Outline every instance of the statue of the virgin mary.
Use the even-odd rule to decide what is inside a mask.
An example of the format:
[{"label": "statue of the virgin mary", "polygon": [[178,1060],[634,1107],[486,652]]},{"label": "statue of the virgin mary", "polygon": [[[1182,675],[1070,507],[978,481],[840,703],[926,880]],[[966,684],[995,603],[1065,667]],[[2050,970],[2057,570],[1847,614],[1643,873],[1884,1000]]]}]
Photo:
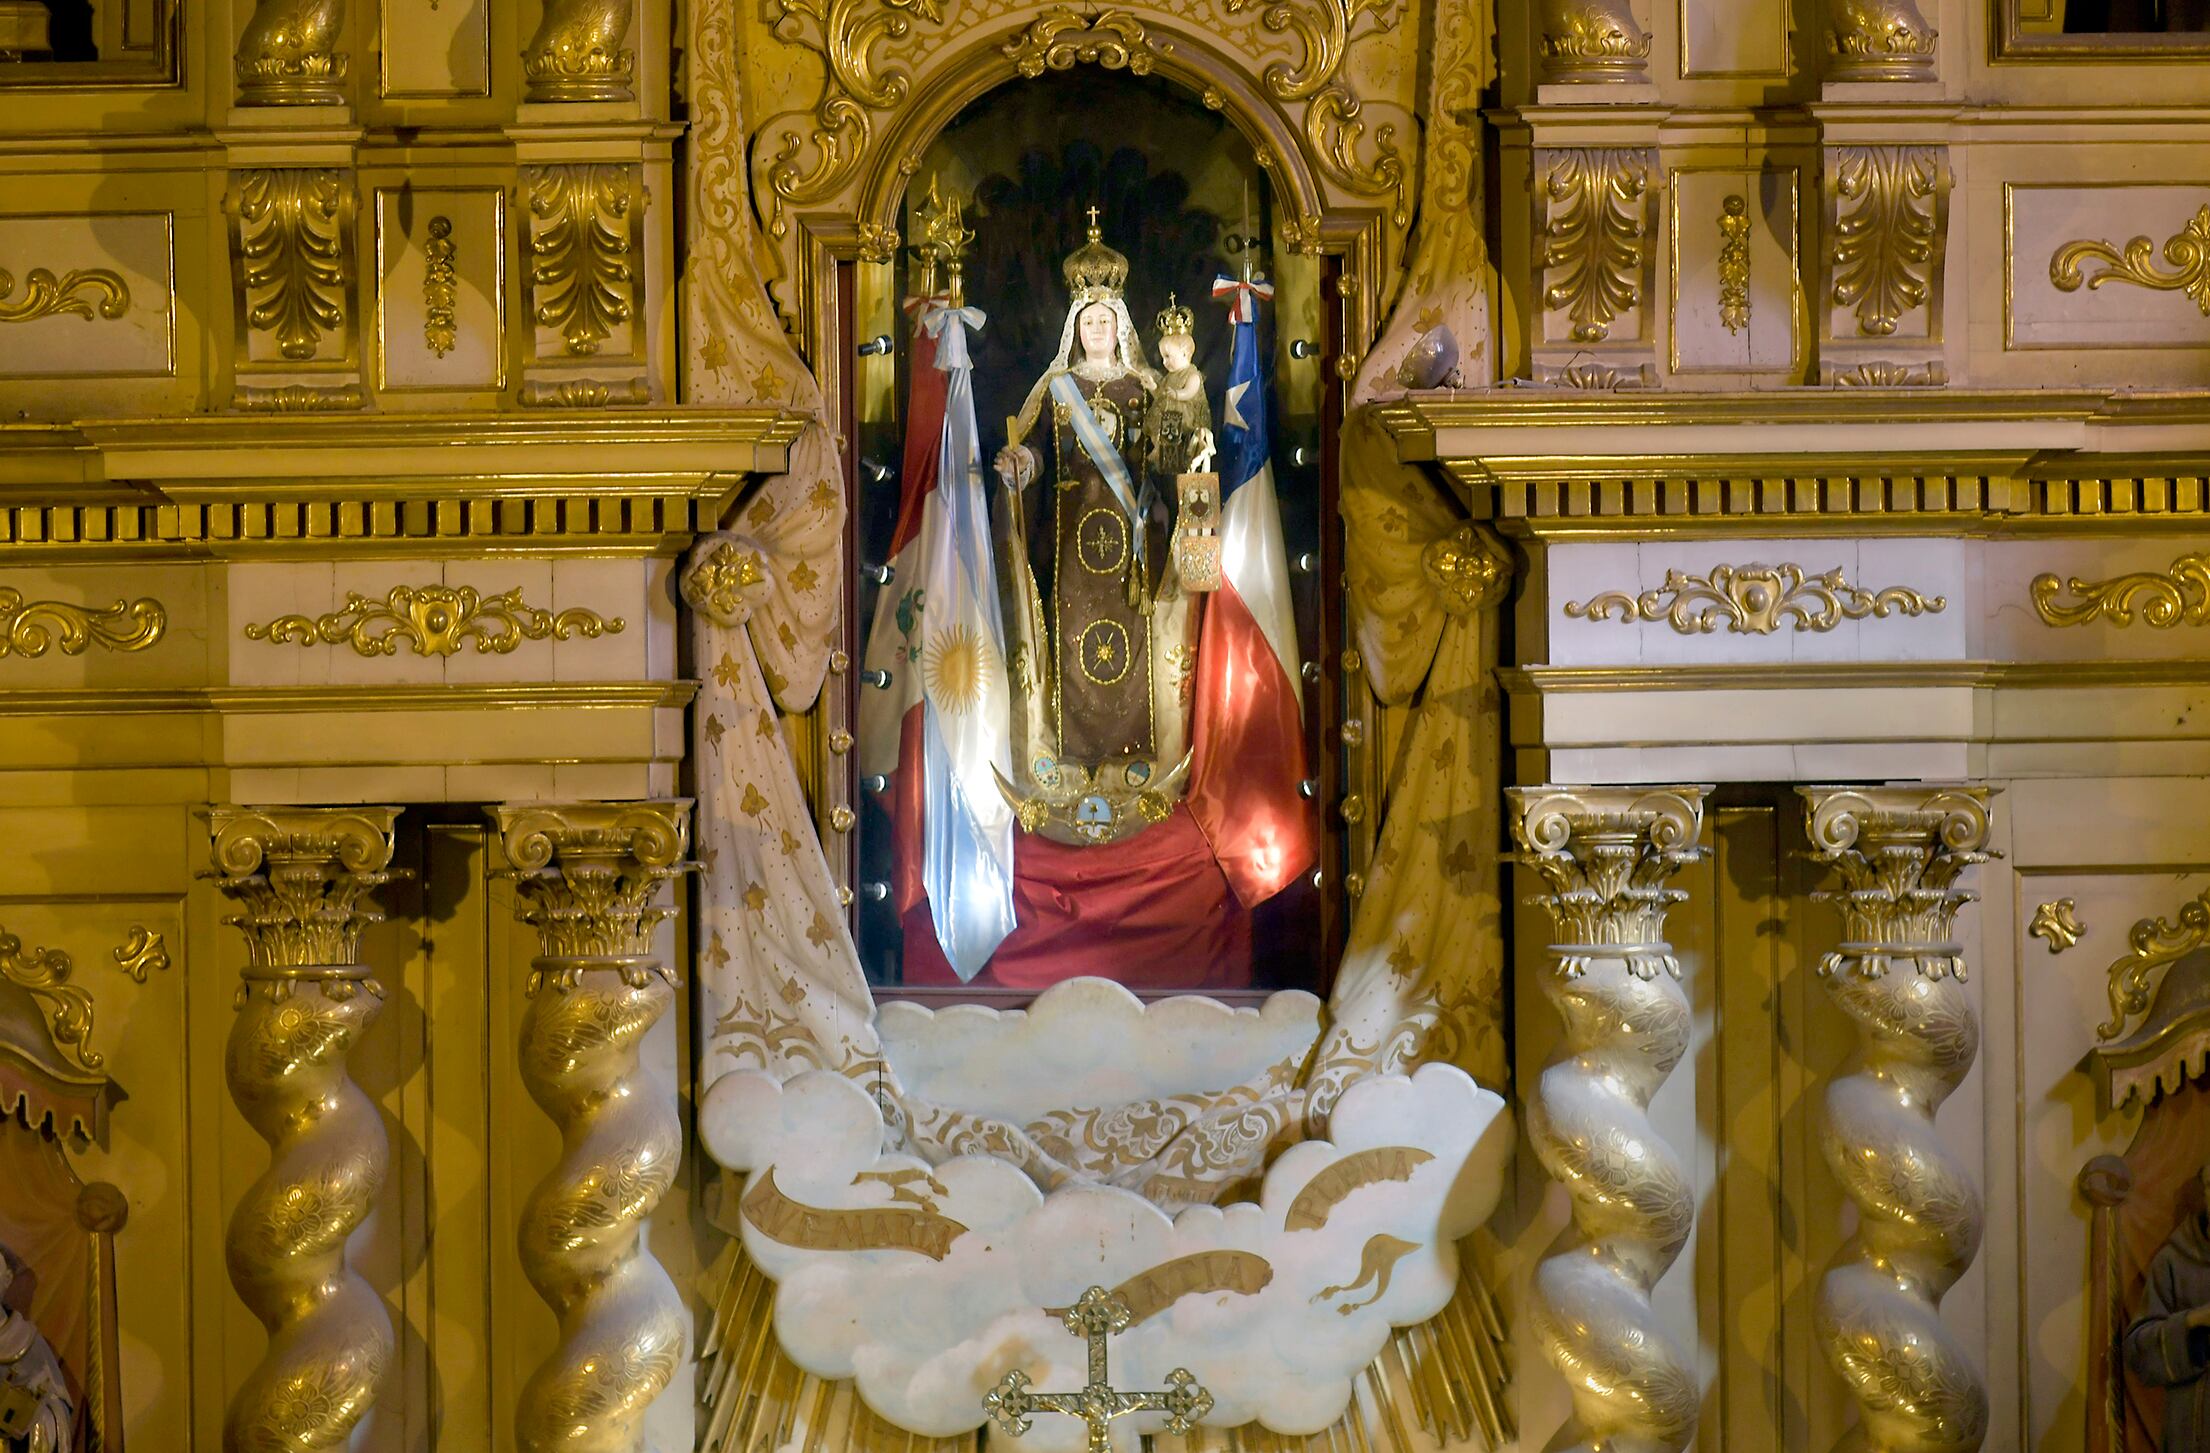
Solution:
[{"label": "statue of the virgin mary", "polygon": [[1155,478],[1154,442],[1146,436],[1160,389],[1124,300],[1128,258],[1102,242],[1094,208],[1087,241],[1062,264],[1071,299],[1056,354],[1012,421],[995,465],[1009,496],[1001,558],[1006,574],[1008,656],[1013,682],[1012,756],[1015,780],[1005,786],[1027,829],[1062,842],[1096,844],[1124,838],[1170,815],[1188,770],[1190,687],[1196,652],[1196,598],[1181,582],[1168,543],[1166,510]]}]

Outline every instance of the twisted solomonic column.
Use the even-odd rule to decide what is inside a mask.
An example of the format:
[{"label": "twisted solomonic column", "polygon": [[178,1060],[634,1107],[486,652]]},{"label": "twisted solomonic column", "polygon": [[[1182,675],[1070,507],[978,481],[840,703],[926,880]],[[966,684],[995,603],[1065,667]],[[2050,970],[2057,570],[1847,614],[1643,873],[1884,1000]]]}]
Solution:
[{"label": "twisted solomonic column", "polygon": [[1817,969],[1831,996],[1859,1028],[1859,1053],[1852,1067],[1826,1088],[1824,1155],[1857,1211],[1857,1232],[1836,1254],[1820,1284],[1815,1325],[1824,1354],[1859,1406],[1860,1422],[1841,1447],[1883,1453],[1973,1453],[1986,1435],[1987,1401],[1980,1375],[1939,1316],[1939,1301],[1976,1255],[1982,1224],[1980,1197],[1968,1170],[1936,1133],[1934,1112],[1965,1076],[1976,1055],[1980,1031],[1963,983],[1967,970],[1953,930],[1958,909],[1975,896],[1954,886],[1964,868],[1987,859],[1990,789],[1973,787],[1804,788],[1811,855],[1839,870],[1843,939]]},{"label": "twisted solomonic column", "polygon": [[642,1446],[643,1413],[674,1376],[682,1359],[685,1333],[680,1297],[665,1270],[640,1243],[640,1232],[676,1176],[683,1136],[673,1091],[640,1066],[642,1041],[673,1002],[673,976],[652,952],[655,929],[674,909],[653,904],[663,883],[685,870],[691,803],[687,800],[501,806],[494,814],[520,901],[516,914],[540,933],[542,952],[532,963],[520,1044],[520,1068],[527,1090],[561,1130],[562,1158],[526,1199],[518,1239],[524,1274],[560,1319],[560,1345],[528,1379],[515,1419],[522,1453],[633,1453]]},{"label": "twisted solomonic column", "polygon": [[373,1403],[395,1344],[383,1298],[346,1262],[347,1239],[367,1216],[385,1178],[389,1150],[379,1111],[348,1074],[347,1056],[379,1009],[383,990],[360,963],[360,931],[382,917],[366,901],[367,892],[387,880],[397,807],[212,809],[214,878],[241,910],[226,920],[242,929],[249,949],[226,1053],[227,1084],[240,1113],[270,1145],[271,1165],[246,1191],[231,1215],[226,1246],[229,1272],[238,1294],[269,1331],[266,1352],[232,1395],[223,1436],[226,1453],[293,1453],[342,1448]]},{"label": "twisted solomonic column", "polygon": [[1687,1049],[1691,1019],[1675,958],[1663,935],[1665,910],[1687,895],[1666,885],[1679,868],[1701,857],[1702,787],[1571,788],[1544,786],[1509,790],[1517,860],[1541,874],[1552,891],[1534,900],[1549,909],[1558,937],[1542,987],[1564,1020],[1565,1039],[1541,1072],[1528,1112],[1528,1131],[1539,1160],[1570,1196],[1573,1227],[1535,1270],[1533,1308],[1537,1342],[1571,1387],[1576,1423],[1551,1447],[1609,1453],[1674,1453],[1691,1439],[1701,1395],[1694,1363],[1659,1324],[1650,1292],[1684,1247],[1693,1226],[1694,1197],[1684,1158],[1661,1138],[1647,1115],[1649,1101]]}]

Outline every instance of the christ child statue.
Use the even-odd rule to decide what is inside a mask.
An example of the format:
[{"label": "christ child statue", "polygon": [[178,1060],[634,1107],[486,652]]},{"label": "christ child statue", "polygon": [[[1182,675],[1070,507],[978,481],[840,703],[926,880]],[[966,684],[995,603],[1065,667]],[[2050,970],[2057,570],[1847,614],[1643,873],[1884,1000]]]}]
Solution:
[{"label": "christ child statue", "polygon": [[1153,477],[1171,478],[1203,467],[1213,450],[1211,417],[1201,372],[1194,366],[1195,344],[1191,332],[1192,310],[1177,305],[1171,293],[1168,307],[1156,317],[1159,329],[1158,352],[1165,369],[1154,397],[1148,426],[1153,448]]}]

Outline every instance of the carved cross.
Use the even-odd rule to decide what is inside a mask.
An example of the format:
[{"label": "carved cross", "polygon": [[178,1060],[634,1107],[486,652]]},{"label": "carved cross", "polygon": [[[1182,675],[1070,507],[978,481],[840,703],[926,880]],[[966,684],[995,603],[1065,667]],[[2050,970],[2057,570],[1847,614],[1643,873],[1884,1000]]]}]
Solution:
[{"label": "carved cross", "polygon": [[1079,1392],[1031,1392],[1026,1374],[1014,1369],[983,1400],[991,1416],[1014,1438],[1030,1430],[1033,1412],[1058,1412],[1083,1419],[1089,1430],[1089,1453],[1109,1453],[1111,1421],[1138,1411],[1163,1411],[1169,1415],[1168,1430],[1183,1435],[1213,1407],[1213,1398],[1186,1369],[1177,1368],[1167,1375],[1167,1390],[1123,1393],[1108,1386],[1107,1338],[1126,1328],[1132,1318],[1128,1307],[1101,1287],[1093,1286],[1072,1306],[1056,1310],[1066,1330],[1087,1340],[1088,1382]]},{"label": "carved cross", "polygon": [[1089,228],[1092,233],[1097,232],[1101,209],[1094,204],[1087,209]]}]

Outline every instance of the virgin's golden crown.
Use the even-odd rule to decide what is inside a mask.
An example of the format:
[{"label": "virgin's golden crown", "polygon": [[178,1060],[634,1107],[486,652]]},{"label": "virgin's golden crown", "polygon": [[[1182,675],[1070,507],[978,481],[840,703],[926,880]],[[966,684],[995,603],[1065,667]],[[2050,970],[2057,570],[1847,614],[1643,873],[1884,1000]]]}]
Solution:
[{"label": "virgin's golden crown", "polygon": [[1180,335],[1187,336],[1193,332],[1193,313],[1189,307],[1178,305],[1175,295],[1170,292],[1169,305],[1157,315],[1156,321],[1160,337]]},{"label": "virgin's golden crown", "polygon": [[1066,258],[1063,264],[1063,271],[1067,284],[1077,300],[1084,302],[1115,300],[1121,297],[1129,269],[1128,259],[1118,251],[1102,243],[1100,230],[1095,220],[1097,213],[1093,207],[1086,243]]}]

